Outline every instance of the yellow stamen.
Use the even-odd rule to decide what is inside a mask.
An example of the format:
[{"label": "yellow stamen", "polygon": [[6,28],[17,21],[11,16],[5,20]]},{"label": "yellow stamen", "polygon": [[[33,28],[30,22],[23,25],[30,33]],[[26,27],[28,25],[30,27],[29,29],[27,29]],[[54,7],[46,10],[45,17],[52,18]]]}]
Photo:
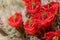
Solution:
[{"label": "yellow stamen", "polygon": [[53,40],[58,40],[59,39],[56,35],[55,37],[54,35]]},{"label": "yellow stamen", "polygon": [[16,13],[14,16],[15,21],[17,17],[16,18]]},{"label": "yellow stamen", "polygon": [[48,16],[47,15],[45,11],[42,15],[42,16],[44,19]]},{"label": "yellow stamen", "polygon": [[48,5],[51,6],[51,4],[52,3],[48,2]]},{"label": "yellow stamen", "polygon": [[32,20],[29,20],[30,25],[32,25],[33,24]]},{"label": "yellow stamen", "polygon": [[32,2],[32,5],[35,6],[35,2]]}]

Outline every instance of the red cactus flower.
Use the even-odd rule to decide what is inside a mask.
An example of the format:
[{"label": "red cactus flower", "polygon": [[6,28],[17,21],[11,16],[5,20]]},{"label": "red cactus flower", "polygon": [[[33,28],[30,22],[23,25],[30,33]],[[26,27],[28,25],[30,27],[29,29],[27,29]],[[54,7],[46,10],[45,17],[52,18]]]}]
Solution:
[{"label": "red cactus flower", "polygon": [[[42,12],[40,11],[38,15],[39,15],[41,16],[36,17],[40,19],[41,26],[46,29],[50,29],[48,28],[52,27],[52,23],[56,22],[55,21],[55,14],[54,16],[51,12],[47,12],[43,11]],[[36,13],[35,17],[37,15]]]},{"label": "red cactus flower", "polygon": [[39,30],[40,26],[39,20],[36,19],[32,17],[33,18],[31,18],[25,23],[24,27],[26,34],[36,36],[40,35],[42,33],[38,32],[41,30]]},{"label": "red cactus flower", "polygon": [[59,3],[57,2],[49,2],[49,3],[43,6],[42,8],[46,11],[48,11],[54,13],[56,16],[58,11],[59,5]]},{"label": "red cactus flower", "polygon": [[13,27],[17,29],[19,29],[22,25],[22,17],[21,13],[16,12],[15,14],[11,16],[8,20],[8,23]]},{"label": "red cactus flower", "polygon": [[[38,1],[37,3],[32,5],[33,4],[29,4],[27,7],[26,5],[27,9],[26,7],[27,12],[31,13],[30,14],[30,15],[34,15],[38,12],[40,7],[40,3]],[[34,6],[33,7],[33,5],[34,5]]]},{"label": "red cactus flower", "polygon": [[59,34],[56,32],[49,32],[47,33],[46,33],[44,37],[45,37],[45,40],[60,40],[60,34]]},{"label": "red cactus flower", "polygon": [[26,4],[26,9],[29,15],[33,15],[39,11],[41,3],[41,0],[23,0],[27,5]]}]

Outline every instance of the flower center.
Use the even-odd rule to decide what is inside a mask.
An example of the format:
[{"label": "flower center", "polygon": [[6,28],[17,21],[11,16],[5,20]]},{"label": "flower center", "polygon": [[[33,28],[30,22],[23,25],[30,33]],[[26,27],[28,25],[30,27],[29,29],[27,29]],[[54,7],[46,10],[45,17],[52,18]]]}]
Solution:
[{"label": "flower center", "polygon": [[45,12],[42,14],[43,20],[47,18],[47,14]]},{"label": "flower center", "polygon": [[58,40],[59,39],[56,35],[55,37],[54,35],[53,40]]},{"label": "flower center", "polygon": [[15,21],[17,17],[15,13],[14,18]]},{"label": "flower center", "polygon": [[34,8],[36,4],[34,3],[36,2],[32,2],[32,8]]},{"label": "flower center", "polygon": [[29,23],[31,26],[33,24],[32,20],[30,20]]},{"label": "flower center", "polygon": [[49,8],[51,5],[51,3],[49,1],[48,4]]}]

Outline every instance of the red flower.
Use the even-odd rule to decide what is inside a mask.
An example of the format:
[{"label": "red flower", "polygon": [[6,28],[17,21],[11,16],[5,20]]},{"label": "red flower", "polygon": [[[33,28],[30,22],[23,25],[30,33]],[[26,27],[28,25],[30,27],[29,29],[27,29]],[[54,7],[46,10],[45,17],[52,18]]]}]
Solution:
[{"label": "red flower", "polygon": [[[52,27],[52,25],[55,21],[55,15],[54,15],[50,12],[40,11],[38,15],[41,15],[37,17],[40,19],[41,26],[46,29],[48,29]],[[35,17],[37,15],[36,13]]]},{"label": "red flower", "polygon": [[11,26],[17,29],[19,29],[22,25],[22,17],[21,13],[16,12],[15,14],[10,17],[8,21]]},{"label": "red flower", "polygon": [[57,2],[49,2],[49,3],[43,6],[42,8],[46,11],[48,11],[54,13],[56,15],[57,15],[59,6],[59,3]]},{"label": "red flower", "polygon": [[41,33],[39,29],[40,29],[40,25],[39,20],[36,19],[32,17],[33,18],[31,18],[25,23],[24,27],[26,34],[35,36],[39,36]]},{"label": "red flower", "polygon": [[34,5],[30,4],[27,6],[26,5],[27,9],[26,7],[27,12],[31,13],[29,14],[31,15],[35,15],[38,11],[39,13],[40,4],[38,3],[40,2],[36,3],[34,7],[32,6]]},{"label": "red flower", "polygon": [[47,33],[46,33],[44,37],[45,37],[45,40],[60,40],[60,34],[59,34],[56,32],[49,32]]},{"label": "red flower", "polygon": [[[50,29],[51,27],[54,27],[55,24],[55,21],[56,21],[56,16],[55,15],[57,15],[58,12],[59,4],[57,2],[50,2],[50,4],[49,5],[47,4],[47,5],[42,6],[42,9],[40,9],[40,16],[43,13],[45,16],[46,14],[43,13],[44,11],[47,13],[47,18],[44,19],[43,17],[40,17],[45,20],[41,20],[41,24],[45,29]],[[41,12],[42,12],[42,13]]]},{"label": "red flower", "polygon": [[40,9],[41,1],[42,0],[23,0],[27,5],[26,6],[27,14],[32,15],[36,14],[39,10]]}]

